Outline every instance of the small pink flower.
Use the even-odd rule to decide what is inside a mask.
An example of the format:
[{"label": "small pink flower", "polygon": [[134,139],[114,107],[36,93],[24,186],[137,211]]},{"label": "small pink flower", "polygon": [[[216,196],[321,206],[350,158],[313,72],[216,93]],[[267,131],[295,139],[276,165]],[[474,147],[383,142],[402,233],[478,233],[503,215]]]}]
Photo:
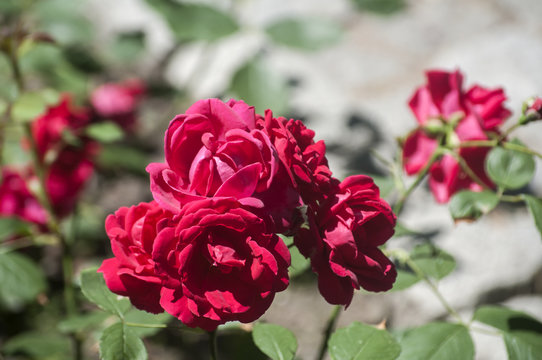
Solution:
[{"label": "small pink flower", "polygon": [[95,113],[99,117],[113,121],[123,128],[129,131],[133,131],[136,126],[136,116],[137,108],[141,99],[145,92],[145,86],[140,80],[134,79],[119,83],[108,83],[101,86],[94,90],[91,95],[90,101]]}]

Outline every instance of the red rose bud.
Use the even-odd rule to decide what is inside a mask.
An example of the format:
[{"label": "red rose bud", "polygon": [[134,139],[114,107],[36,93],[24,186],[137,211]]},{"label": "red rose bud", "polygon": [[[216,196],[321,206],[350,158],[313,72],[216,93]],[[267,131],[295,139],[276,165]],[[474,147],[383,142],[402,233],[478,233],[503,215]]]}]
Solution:
[{"label": "red rose bud", "polygon": [[542,120],[542,98],[539,97],[535,97],[528,100],[524,103],[523,110],[523,116],[519,120],[520,124],[526,124],[533,121]]}]

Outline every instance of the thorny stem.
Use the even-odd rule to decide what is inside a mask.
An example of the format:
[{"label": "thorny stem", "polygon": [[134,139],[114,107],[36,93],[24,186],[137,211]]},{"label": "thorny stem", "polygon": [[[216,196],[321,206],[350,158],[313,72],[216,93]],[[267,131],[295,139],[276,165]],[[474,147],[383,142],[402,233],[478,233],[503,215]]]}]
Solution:
[{"label": "thorny stem", "polygon": [[430,289],[450,315],[457,319],[460,324],[465,324],[460,316],[451,306],[442,295],[438,289],[438,288],[416,263],[408,256],[405,259],[405,263],[412,269],[417,276],[424,280],[425,283],[427,283]]},{"label": "thorny stem", "polygon": [[467,163],[462,156],[452,151],[450,153],[455,159],[459,164],[461,168],[469,177],[471,179],[485,189],[489,189],[489,186],[480,179]]},{"label": "thorny stem", "polygon": [[[65,309],[67,316],[74,316],[77,312],[77,307],[73,285],[73,261],[71,247],[64,235],[60,230],[58,219],[56,217],[46,190],[45,169],[41,160],[35,139],[32,135],[31,124],[25,124],[25,129],[27,137],[31,145],[31,150],[35,171],[40,183],[40,188],[41,196],[38,196],[38,200],[48,213],[48,228],[53,234],[57,235],[60,240],[62,255],[62,263],[64,286],[64,295]],[[9,58],[10,66],[20,94],[24,93],[25,87],[24,80],[22,75],[17,57],[17,53],[18,44],[16,38],[12,37],[8,56]],[[74,333],[72,337],[74,342],[76,359],[82,359],[81,345],[81,341]]]},{"label": "thorny stem", "polygon": [[217,353],[217,344],[216,339],[217,337],[216,330],[214,330],[208,332],[209,338],[209,347],[211,358],[211,360],[218,360]]},{"label": "thorny stem", "polygon": [[433,164],[442,154],[442,153],[438,148],[433,154],[428,162],[424,167],[418,174],[414,182],[406,189],[398,200],[393,207],[393,212],[397,215],[400,213],[408,196],[420,185],[422,181],[428,173],[430,169]]},{"label": "thorny stem", "polygon": [[328,348],[328,342],[330,337],[332,333],[335,328],[337,322],[342,308],[340,305],[336,305],[331,313],[326,326],[325,330],[324,335],[321,342],[318,355],[317,360],[323,360]]}]

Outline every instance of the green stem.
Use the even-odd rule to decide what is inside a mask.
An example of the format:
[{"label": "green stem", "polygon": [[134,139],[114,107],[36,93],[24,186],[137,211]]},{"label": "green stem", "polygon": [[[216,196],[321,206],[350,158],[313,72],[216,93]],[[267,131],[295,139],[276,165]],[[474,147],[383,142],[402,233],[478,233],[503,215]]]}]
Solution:
[{"label": "green stem", "polygon": [[469,324],[469,329],[472,331],[485,334],[494,336],[501,337],[502,335],[503,334],[498,331],[494,331],[478,327],[471,324]]},{"label": "green stem", "polygon": [[427,164],[424,167],[418,174],[416,178],[412,184],[404,191],[398,201],[394,204],[393,209],[394,213],[397,215],[401,212],[405,202],[409,195],[420,185],[422,181],[428,173],[431,167],[436,160],[442,155],[442,151],[440,149],[436,149]]},{"label": "green stem", "polygon": [[324,333],[319,349],[317,360],[323,360],[328,348],[328,342],[330,337],[334,330],[343,306],[336,305],[331,313],[326,326]]},{"label": "green stem", "polygon": [[526,147],[522,145],[520,145],[510,142],[503,142],[502,146],[507,149],[516,151],[521,152],[535,156],[542,159],[542,154],[536,151]]},{"label": "green stem", "polygon": [[513,203],[522,202],[525,200],[520,195],[516,196],[517,195],[502,195],[499,197],[501,201],[509,202]]},{"label": "green stem", "polygon": [[165,324],[145,324],[139,323],[125,322],[124,324],[127,326],[145,328],[166,328],[169,327]]},{"label": "green stem", "polygon": [[215,330],[208,332],[209,338],[209,347],[211,358],[211,360],[218,360],[217,353],[217,331]]},{"label": "green stem", "polygon": [[410,257],[406,257],[405,262],[414,272],[417,276],[424,280],[424,282],[428,285],[430,289],[450,315],[457,319],[460,324],[465,324],[460,316],[451,306],[442,295],[435,284],[431,280],[423,271]]},{"label": "green stem", "polygon": [[470,167],[464,159],[458,154],[452,151],[448,152],[452,155],[459,164],[461,168],[469,177],[471,179],[486,190],[491,190],[487,184],[482,181]]}]

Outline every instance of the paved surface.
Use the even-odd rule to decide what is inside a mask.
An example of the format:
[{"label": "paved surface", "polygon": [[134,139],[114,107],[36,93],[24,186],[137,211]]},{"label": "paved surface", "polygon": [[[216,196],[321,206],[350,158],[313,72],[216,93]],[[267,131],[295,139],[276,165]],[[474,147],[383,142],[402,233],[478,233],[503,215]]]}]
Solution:
[{"label": "paved surface", "polygon": [[[468,87],[475,82],[487,86],[504,86],[509,97],[509,106],[517,113],[523,100],[529,96],[542,93],[542,25],[539,14],[540,0],[413,0],[407,10],[391,18],[355,13],[346,0],[247,0],[236,2],[236,11],[250,30],[230,38],[218,45],[205,48],[197,44],[179,53],[167,71],[173,85],[184,86],[189,73],[203,57],[211,56],[205,70],[189,86],[196,98],[213,96],[222,93],[229,78],[237,66],[259,49],[264,37],[257,29],[272,19],[288,15],[307,14],[329,16],[342,21],[347,30],[341,43],[324,51],[307,54],[282,48],[271,48],[268,58],[275,68],[300,82],[293,92],[292,104],[295,112],[306,117],[319,138],[325,139],[329,146],[331,167],[339,178],[353,171],[370,170],[374,165],[367,161],[367,150],[375,149],[390,158],[395,152],[394,138],[414,127],[415,122],[405,103],[416,87],[424,82],[423,71],[430,68],[463,69]],[[419,229],[443,228],[435,243],[454,255],[457,261],[457,270],[439,284],[444,296],[468,320],[474,305],[484,303],[504,303],[542,318],[542,242],[524,208],[499,208],[489,216],[475,224],[453,224],[445,206],[436,205],[426,190],[418,189],[408,203],[402,220],[409,226]],[[384,295],[359,294],[341,320],[340,326],[355,320],[377,324],[385,318],[392,327],[414,326],[445,315],[443,308],[424,285],[418,285],[404,292]],[[280,294],[267,315],[266,319],[290,327],[299,337],[300,349],[299,356],[304,359],[315,358],[318,337],[330,308],[316,293],[315,287],[298,286]],[[100,18],[102,37],[113,31],[144,25],[150,39],[149,64],[169,47],[171,37],[164,25],[139,1],[92,0],[90,9]],[[507,358],[501,341],[486,335],[475,335],[478,360],[497,360]],[[542,124],[534,124],[518,132],[520,139],[542,152]],[[542,196],[542,174],[540,169],[530,190]],[[220,1],[221,6],[229,6],[228,1]]]}]

